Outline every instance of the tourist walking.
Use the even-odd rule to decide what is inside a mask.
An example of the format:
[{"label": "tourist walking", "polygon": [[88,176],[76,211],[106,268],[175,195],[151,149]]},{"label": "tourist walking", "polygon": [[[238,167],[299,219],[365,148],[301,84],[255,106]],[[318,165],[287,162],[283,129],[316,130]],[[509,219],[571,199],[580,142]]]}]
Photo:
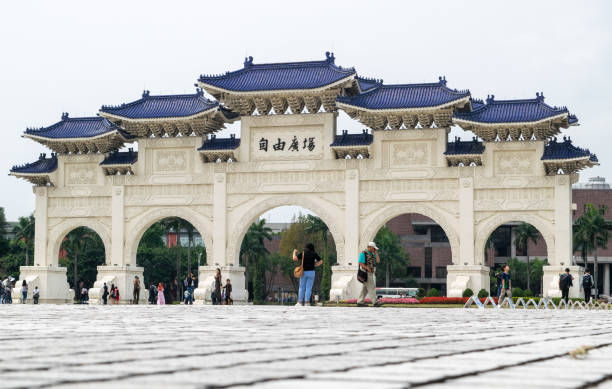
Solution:
[{"label": "tourist walking", "polygon": [[221,272],[219,268],[216,268],[216,273],[214,277],[214,292],[213,305],[217,304],[221,304],[222,300],[221,289],[222,279]]},{"label": "tourist walking", "polygon": [[362,284],[362,288],[357,302],[357,306],[367,306],[366,297],[368,297],[375,307],[381,306],[383,304],[376,300],[376,281],[375,277],[376,267],[380,262],[380,258],[378,252],[378,248],[375,242],[369,242],[367,248],[361,252],[358,261],[359,267],[365,271],[367,275],[366,280]]},{"label": "tourist walking", "polygon": [[194,300],[193,296],[195,285],[195,281],[193,273],[189,273],[187,277],[184,282],[185,288],[186,288],[185,295],[187,298],[187,302],[185,303],[193,304],[193,300]]},{"label": "tourist walking", "polygon": [[232,303],[231,297],[232,287],[230,279],[228,278],[224,287],[224,294],[225,304],[227,305],[231,305]]},{"label": "tourist walking", "polygon": [[86,304],[88,300],[88,289],[85,287],[84,286],[81,290],[80,299],[81,304]]},{"label": "tourist walking", "polygon": [[22,283],[21,291],[22,295],[22,304],[26,304],[27,297],[28,291],[28,286],[26,280],[24,279]]},{"label": "tourist walking", "polygon": [[107,284],[105,283],[104,282],[102,296],[103,301],[103,305],[107,305],[107,301],[109,293]]},{"label": "tourist walking", "polygon": [[590,300],[591,296],[591,292],[593,285],[594,284],[593,279],[588,268],[585,268],[585,273],[583,277],[581,286],[584,291],[584,299],[587,304]]},{"label": "tourist walking", "polygon": [[502,272],[501,277],[502,285],[498,301],[498,305],[502,305],[501,304],[506,296],[510,298],[512,297],[511,288],[511,277],[509,272],[511,268],[507,265],[505,265]]},{"label": "tourist walking", "polygon": [[315,246],[311,243],[307,243],[302,253],[297,253],[297,249],[293,249],[293,261],[301,260],[301,267],[303,267],[303,274],[300,278],[299,286],[298,301],[295,306],[304,306],[306,302],[310,302],[312,289],[315,277],[315,268],[321,265],[323,262],[319,255],[315,251]]},{"label": "tourist walking", "polygon": [[570,273],[570,269],[566,267],[565,272],[565,273],[560,275],[559,282],[559,287],[562,293],[562,300],[563,298],[567,304],[569,300],[569,289],[573,286],[573,282],[574,278]]},{"label": "tourist walking", "polygon": [[113,284],[111,284],[110,293],[110,304],[113,305],[115,301],[115,285]]},{"label": "tourist walking", "polygon": [[156,304],[157,296],[157,287],[154,285],[156,284],[151,284],[149,290],[149,303],[153,305]]},{"label": "tourist walking", "polygon": [[39,291],[38,286],[35,286],[34,290],[33,291],[33,304],[38,304],[40,292]]},{"label": "tourist walking", "polygon": [[140,286],[140,281],[138,276],[136,275],[134,276],[133,285],[133,304],[139,304]]},{"label": "tourist walking", "polygon": [[497,292],[496,297],[499,299],[502,287],[502,281],[501,274],[503,273],[503,269],[499,269],[499,270],[495,275],[497,287]]},{"label": "tourist walking", "polygon": [[165,305],[164,290],[163,284],[161,281],[158,285],[157,290],[157,304],[160,305]]},{"label": "tourist walking", "polygon": [[115,286],[114,291],[114,304],[119,304],[120,296],[119,290],[117,286]]}]

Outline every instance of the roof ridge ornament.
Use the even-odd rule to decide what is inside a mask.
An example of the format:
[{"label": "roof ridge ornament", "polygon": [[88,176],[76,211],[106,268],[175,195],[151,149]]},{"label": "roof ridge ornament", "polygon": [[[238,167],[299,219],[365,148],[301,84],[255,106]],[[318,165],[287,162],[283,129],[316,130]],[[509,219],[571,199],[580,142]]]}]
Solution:
[{"label": "roof ridge ornament", "polygon": [[144,99],[148,98],[150,95],[150,91],[148,90],[143,90],[142,97]]},{"label": "roof ridge ornament", "polygon": [[486,103],[489,104],[494,102],[495,95],[494,97],[493,93],[492,95],[487,95]]},{"label": "roof ridge ornament", "polygon": [[[247,56],[249,57],[245,57],[244,64],[244,68],[247,68],[253,65],[253,57],[251,56]],[[229,72],[228,72],[225,74],[229,74]]]},{"label": "roof ridge ornament", "polygon": [[328,52],[325,53],[326,57],[326,61],[331,64],[335,64],[335,57],[333,52],[326,51]]},{"label": "roof ridge ornament", "polygon": [[445,86],[447,85],[447,82],[445,76],[439,76],[439,84]]},{"label": "roof ridge ornament", "polygon": [[539,102],[543,102],[545,97],[544,96],[543,92],[536,92],[536,101]]},{"label": "roof ridge ornament", "polygon": [[196,95],[200,97],[204,96],[203,95],[203,91],[202,88],[196,88]]},{"label": "roof ridge ornament", "polygon": [[63,112],[61,116],[61,120],[67,120],[69,117],[69,113],[67,112]]}]

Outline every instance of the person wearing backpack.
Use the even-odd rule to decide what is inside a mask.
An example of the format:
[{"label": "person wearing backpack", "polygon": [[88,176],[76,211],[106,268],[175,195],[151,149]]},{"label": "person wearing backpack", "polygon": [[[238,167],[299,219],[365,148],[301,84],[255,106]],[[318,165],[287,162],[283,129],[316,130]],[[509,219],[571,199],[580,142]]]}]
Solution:
[{"label": "person wearing backpack", "polygon": [[587,304],[590,300],[591,296],[591,292],[594,282],[593,284],[593,279],[590,273],[590,272],[589,268],[585,269],[585,273],[582,280],[582,285],[581,285],[584,291],[584,299]]},{"label": "person wearing backpack", "polygon": [[358,266],[366,272],[367,272],[367,279],[362,284],[362,288],[357,302],[357,306],[362,307],[369,306],[365,301],[366,296],[369,298],[374,307],[378,307],[382,305],[382,303],[376,299],[376,281],[375,277],[376,267],[380,262],[380,259],[377,246],[375,242],[369,242],[366,250],[361,252],[358,261]]},{"label": "person wearing backpack", "polygon": [[570,273],[570,269],[566,267],[565,272],[565,273],[560,275],[559,283],[559,287],[562,293],[562,299],[565,299],[566,303],[569,301],[569,290],[572,285],[573,287],[573,282],[572,282],[574,278]]}]

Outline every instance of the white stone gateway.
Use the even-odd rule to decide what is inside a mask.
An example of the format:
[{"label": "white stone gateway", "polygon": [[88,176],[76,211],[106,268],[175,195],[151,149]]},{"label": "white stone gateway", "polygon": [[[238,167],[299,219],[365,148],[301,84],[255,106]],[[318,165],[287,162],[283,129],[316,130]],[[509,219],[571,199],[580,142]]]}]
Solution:
[{"label": "white stone gateway", "polygon": [[[557,283],[559,273],[572,262],[571,184],[577,181],[579,169],[598,163],[589,151],[573,146],[568,138],[559,143],[554,137],[577,120],[567,109],[548,106],[540,93],[535,99],[498,101],[491,96],[485,102],[473,99],[469,92],[449,89],[444,78],[429,84],[388,85],[358,76],[354,69],[336,66],[332,53],[323,61],[256,65],[247,57],[243,69],[218,76],[200,76],[199,85],[219,101],[206,100],[200,88],[194,95],[151,96],[147,90],[140,100],[114,107],[103,106],[96,118],[71,118],[65,113],[60,122],[44,129],[27,129],[24,135],[53,149],[51,159],[42,154],[38,161],[11,169],[11,174],[35,183],[36,213],[34,266],[21,266],[21,278],[40,288],[40,302],[68,302],[71,298],[65,268],[58,266],[58,255],[64,235],[82,225],[97,232],[105,245],[106,261],[89,296],[96,303],[103,283],[118,285],[123,297],[131,296],[133,276],[143,277],[143,268],[136,265],[136,253],[141,236],[154,223],[166,217],[181,217],[195,226],[204,238],[208,264],[199,268],[199,286],[194,295],[199,303],[210,301],[214,270],[219,266],[234,286],[233,299],[246,302],[245,269],[239,265],[240,244],[250,224],[271,208],[287,205],[301,206],[314,212],[327,224],[336,244],[338,264],[333,267],[331,300],[357,297],[359,287],[356,276],[358,254],[388,220],[405,213],[418,213],[433,219],[446,232],[452,251],[452,265],[448,267],[448,296],[460,296],[465,288],[489,290],[489,271],[484,258],[486,240],[498,226],[511,221],[524,221],[538,228],[547,244],[549,265],[544,269],[544,296],[560,296]],[[338,107],[373,130],[357,134],[337,133],[336,123]],[[241,120],[241,138],[218,139],[214,135],[225,123]],[[477,135],[472,141],[447,141],[453,123]],[[137,141],[138,151],[118,152],[118,147]],[[574,274],[580,275],[580,268],[570,266]]]}]

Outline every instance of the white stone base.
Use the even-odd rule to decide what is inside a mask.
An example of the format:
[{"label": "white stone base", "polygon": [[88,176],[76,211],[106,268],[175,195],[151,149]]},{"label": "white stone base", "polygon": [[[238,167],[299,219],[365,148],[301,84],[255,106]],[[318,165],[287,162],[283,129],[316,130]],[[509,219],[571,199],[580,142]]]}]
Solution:
[{"label": "white stone base", "polygon": [[570,289],[569,293],[569,297],[574,298],[583,298],[584,294],[580,290],[580,282],[585,270],[579,266],[543,266],[543,296],[552,298],[555,297],[561,297],[561,292],[559,285],[560,275],[564,272],[566,268],[570,268],[570,274],[574,275],[573,285]]},{"label": "white stone base", "polygon": [[144,268],[131,266],[97,266],[97,279],[93,287],[89,289],[89,304],[103,304],[102,295],[104,283],[106,283],[110,292],[111,285],[114,284],[119,290],[120,299],[118,304],[132,304],[133,296],[133,284],[134,276],[139,276],[141,287],[139,300],[139,304],[148,304],[148,293],[143,274]]},{"label": "white stone base", "polygon": [[231,297],[234,304],[246,304],[248,299],[248,294],[245,288],[245,268],[240,266],[200,266],[198,272],[198,287],[194,292],[194,304],[212,304],[211,296],[214,289],[214,278],[217,268],[221,269],[222,287],[226,281],[229,278],[232,285],[232,290]]},{"label": "white stone base", "polygon": [[39,304],[52,303],[71,303],[74,297],[74,293],[69,287],[67,280],[66,271],[65,267],[22,266],[20,266],[20,277],[17,281],[12,292],[13,303],[21,303],[21,286],[24,278],[28,285],[28,294],[26,302],[33,303],[32,294],[37,285],[40,292]]},{"label": "white stone base", "polygon": [[487,290],[490,294],[490,282],[489,267],[480,265],[449,265],[447,268],[447,297],[462,297],[464,289],[470,288],[476,295],[482,289]]},{"label": "white stone base", "polygon": [[332,267],[332,276],[330,294],[330,301],[335,302],[350,299],[357,298],[361,290],[361,284],[356,278],[358,267],[356,266],[351,266],[337,265]]}]

